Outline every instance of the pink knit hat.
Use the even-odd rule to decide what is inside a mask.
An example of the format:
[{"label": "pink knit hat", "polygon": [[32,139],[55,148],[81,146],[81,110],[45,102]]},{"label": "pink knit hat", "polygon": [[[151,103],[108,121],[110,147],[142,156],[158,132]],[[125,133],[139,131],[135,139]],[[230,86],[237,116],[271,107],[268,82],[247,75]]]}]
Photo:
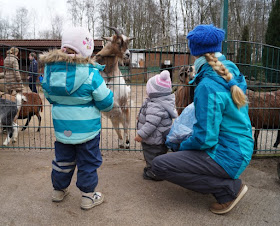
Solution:
[{"label": "pink knit hat", "polygon": [[88,29],[81,27],[70,27],[65,30],[62,34],[62,40],[61,47],[62,49],[66,47],[67,47],[75,51],[85,57],[89,57],[92,55],[94,48],[94,43],[93,38],[89,32]]},{"label": "pink knit hat", "polygon": [[169,71],[165,70],[149,79],[146,86],[147,94],[155,93],[170,94],[172,90],[172,86],[171,82],[170,75]]}]

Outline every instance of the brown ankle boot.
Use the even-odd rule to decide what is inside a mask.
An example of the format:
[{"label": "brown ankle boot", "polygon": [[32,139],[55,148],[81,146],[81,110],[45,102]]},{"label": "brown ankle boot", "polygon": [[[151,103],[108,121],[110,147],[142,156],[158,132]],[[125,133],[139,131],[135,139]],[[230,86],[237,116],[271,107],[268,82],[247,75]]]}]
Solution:
[{"label": "brown ankle boot", "polygon": [[210,208],[210,211],[216,214],[224,214],[230,211],[241,199],[245,194],[247,192],[248,188],[246,185],[241,185],[241,187],[239,193],[237,195],[236,199],[233,200],[225,203],[219,204],[221,203],[213,203]]}]

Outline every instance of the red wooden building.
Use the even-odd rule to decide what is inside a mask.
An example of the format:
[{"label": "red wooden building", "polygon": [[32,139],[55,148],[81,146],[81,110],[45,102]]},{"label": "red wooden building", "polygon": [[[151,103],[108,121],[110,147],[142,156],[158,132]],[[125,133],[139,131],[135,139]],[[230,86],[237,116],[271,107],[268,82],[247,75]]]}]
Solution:
[{"label": "red wooden building", "polygon": [[[34,52],[38,54],[39,54],[44,51],[48,51],[49,49],[60,48],[61,44],[61,40],[39,39],[28,39],[16,40],[18,39],[2,40],[0,38],[0,72],[4,71],[3,70],[3,63],[6,56],[6,52],[9,48],[14,47],[15,47],[19,48],[20,52],[19,53],[19,66],[21,70],[26,71],[27,71],[29,66],[29,62],[28,57],[30,52]],[[94,51],[93,53],[95,54],[103,48],[103,40],[94,40]]]}]

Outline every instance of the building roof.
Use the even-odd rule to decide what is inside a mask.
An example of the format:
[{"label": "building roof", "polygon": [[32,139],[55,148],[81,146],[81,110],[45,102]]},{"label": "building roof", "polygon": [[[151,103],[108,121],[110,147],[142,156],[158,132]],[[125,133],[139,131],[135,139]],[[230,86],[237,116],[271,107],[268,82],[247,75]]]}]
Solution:
[{"label": "building roof", "polygon": [[[0,45],[16,46],[17,47],[37,48],[44,47],[42,48],[55,47],[60,47],[61,45],[61,40],[45,39],[0,39]],[[96,39],[95,41],[94,39],[94,44],[95,48],[99,49],[103,47],[103,40]]]}]

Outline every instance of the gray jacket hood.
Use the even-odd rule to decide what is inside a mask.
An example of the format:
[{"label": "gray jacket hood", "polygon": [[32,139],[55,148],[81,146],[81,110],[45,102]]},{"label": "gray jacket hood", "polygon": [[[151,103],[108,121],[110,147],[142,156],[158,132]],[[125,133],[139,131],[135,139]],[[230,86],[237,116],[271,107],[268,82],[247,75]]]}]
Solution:
[{"label": "gray jacket hood", "polygon": [[170,115],[172,119],[179,117],[175,106],[175,95],[173,94],[169,94],[171,95],[156,97],[152,97],[151,96],[150,101],[156,103],[160,103],[164,108]]},{"label": "gray jacket hood", "polygon": [[166,136],[169,132],[172,125],[172,119],[177,117],[177,112],[175,108],[175,94],[170,94],[164,96],[164,95],[152,97],[147,98],[140,109],[138,116],[137,131],[138,135],[143,138],[143,142],[150,145],[160,145],[165,143]]}]

